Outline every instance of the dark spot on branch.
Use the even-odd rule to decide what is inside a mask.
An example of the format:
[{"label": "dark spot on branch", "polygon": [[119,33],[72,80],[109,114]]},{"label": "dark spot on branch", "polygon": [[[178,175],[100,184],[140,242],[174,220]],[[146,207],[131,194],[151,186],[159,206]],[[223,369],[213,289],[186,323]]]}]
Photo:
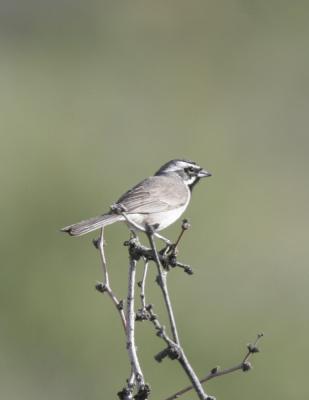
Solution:
[{"label": "dark spot on branch", "polygon": [[258,353],[260,351],[258,347],[251,344],[248,344],[247,346],[249,353],[253,353],[251,354]]},{"label": "dark spot on branch", "polygon": [[245,361],[242,366],[242,371],[245,372],[246,372],[252,369],[252,366],[250,362],[249,361]]},{"label": "dark spot on branch", "polygon": [[100,282],[98,282],[95,286],[95,288],[98,292],[103,293],[107,291],[107,289],[106,285]]},{"label": "dark spot on branch", "polygon": [[191,228],[191,225],[187,219],[184,219],[182,222],[182,228],[183,230],[187,230]]},{"label": "dark spot on branch", "polygon": [[146,309],[139,309],[136,313],[135,319],[136,321],[140,321],[149,320],[151,317],[149,313]]},{"label": "dark spot on branch", "polygon": [[168,347],[168,355],[171,360],[180,359],[182,355],[180,349],[178,347],[174,346],[173,347],[172,345]]},{"label": "dark spot on branch", "polygon": [[96,238],[98,239],[93,239],[92,242],[95,248],[98,249],[99,249],[100,242],[100,238]]},{"label": "dark spot on branch", "polygon": [[143,386],[142,384],[137,393],[134,397],[135,400],[147,400],[151,391],[150,386],[148,384],[144,384]]},{"label": "dark spot on branch", "polygon": [[[164,331],[164,327],[160,326],[157,327],[157,331],[156,335],[159,337],[163,337],[165,332]],[[154,321],[154,318],[153,319]]]},{"label": "dark spot on branch", "polygon": [[221,367],[217,366],[215,367],[211,370],[211,374],[214,374],[218,373],[218,372],[220,368]]},{"label": "dark spot on branch", "polygon": [[126,387],[121,391],[117,393],[117,394],[120,400],[127,400],[132,399],[132,389],[130,389]]},{"label": "dark spot on branch", "polygon": [[168,356],[168,348],[165,348],[165,349],[161,351],[156,355],[154,357],[156,361],[160,363],[161,361],[162,363],[162,360]]},{"label": "dark spot on branch", "polygon": [[122,300],[121,299],[117,305],[118,310],[123,310],[124,308],[124,301]]}]

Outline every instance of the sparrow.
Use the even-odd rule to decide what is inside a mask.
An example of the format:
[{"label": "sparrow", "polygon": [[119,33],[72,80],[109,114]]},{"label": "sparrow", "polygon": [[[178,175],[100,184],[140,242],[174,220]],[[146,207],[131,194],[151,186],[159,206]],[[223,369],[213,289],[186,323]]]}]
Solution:
[{"label": "sparrow", "polygon": [[177,159],[169,161],[165,164],[153,175],[143,180],[125,193],[110,207],[110,211],[101,215],[64,227],[60,230],[72,236],[80,236],[120,221],[126,222],[132,232],[145,231],[150,227],[158,238],[165,240],[165,238],[157,233],[169,226],[179,219],[186,209],[191,199],[191,194],[194,187],[200,180],[201,178],[210,177],[211,173],[202,168],[195,162],[183,159]]}]

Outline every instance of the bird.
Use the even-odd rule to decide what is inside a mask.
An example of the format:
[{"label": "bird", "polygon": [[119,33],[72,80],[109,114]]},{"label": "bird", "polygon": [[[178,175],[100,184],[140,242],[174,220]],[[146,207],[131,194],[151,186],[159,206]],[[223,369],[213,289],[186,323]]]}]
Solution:
[{"label": "bird", "polygon": [[140,231],[146,232],[150,228],[158,238],[162,239],[168,243],[168,240],[161,236],[158,232],[166,228],[179,219],[186,209],[190,202],[192,190],[201,178],[210,177],[212,174],[199,166],[196,162],[184,159],[175,159],[166,163],[152,176],[145,179],[126,192],[111,206],[109,211],[101,215],[93,217],[65,227],[60,230],[72,236],[80,236],[99,229],[117,222],[126,222],[131,232],[135,234]]}]

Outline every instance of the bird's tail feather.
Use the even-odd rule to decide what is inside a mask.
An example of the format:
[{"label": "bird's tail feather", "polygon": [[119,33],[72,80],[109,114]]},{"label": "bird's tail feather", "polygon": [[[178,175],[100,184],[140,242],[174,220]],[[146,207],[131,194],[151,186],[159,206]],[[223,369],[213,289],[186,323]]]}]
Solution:
[{"label": "bird's tail feather", "polygon": [[123,219],[122,215],[112,214],[106,214],[97,216],[65,227],[60,230],[66,232],[72,236],[80,236],[101,228]]}]

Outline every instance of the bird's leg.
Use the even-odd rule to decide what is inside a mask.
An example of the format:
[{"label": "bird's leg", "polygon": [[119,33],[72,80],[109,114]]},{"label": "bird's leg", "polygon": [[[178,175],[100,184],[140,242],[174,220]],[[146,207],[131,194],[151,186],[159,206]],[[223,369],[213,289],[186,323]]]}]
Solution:
[{"label": "bird's leg", "polygon": [[161,250],[162,254],[162,255],[166,255],[170,253],[174,250],[174,246],[175,246],[172,241],[163,236],[156,232],[154,232],[154,236],[163,241],[165,245],[165,247]]},{"label": "bird's leg", "polygon": [[135,231],[132,229],[130,229],[130,240],[135,239],[137,239],[137,235]]},{"label": "bird's leg", "polygon": [[171,241],[163,236],[155,232],[154,235],[156,237],[164,242],[167,246],[171,246],[172,245],[172,241]]}]

